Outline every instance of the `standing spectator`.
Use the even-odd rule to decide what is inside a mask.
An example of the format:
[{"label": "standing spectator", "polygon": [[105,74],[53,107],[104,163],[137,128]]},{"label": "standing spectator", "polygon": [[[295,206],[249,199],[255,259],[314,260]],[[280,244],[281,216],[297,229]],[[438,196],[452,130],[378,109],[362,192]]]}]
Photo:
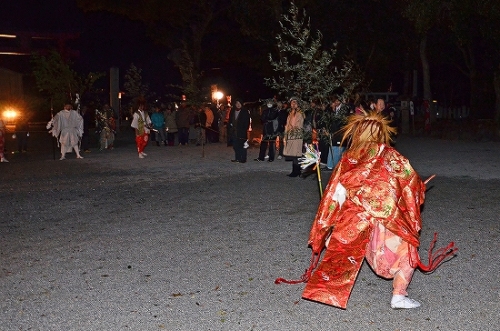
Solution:
[{"label": "standing spectator", "polygon": [[4,152],[5,154],[5,143],[6,127],[4,122],[0,117],[0,162],[9,162],[5,157]]},{"label": "standing spectator", "polygon": [[210,142],[217,143],[215,142],[219,142],[219,116],[218,109],[213,107],[210,107],[211,111],[213,114],[213,121],[212,123],[210,133],[211,131],[211,138]]},{"label": "standing spectator", "polygon": [[227,125],[226,116],[229,115],[229,109],[221,105],[218,110],[218,124],[219,138],[219,142],[223,143],[227,143]]},{"label": "standing spectator", "polygon": [[293,97],[290,100],[290,112],[288,116],[285,128],[284,139],[285,146],[283,153],[286,156],[292,159],[292,172],[287,176],[292,177],[298,177],[301,173],[301,169],[297,159],[302,156],[303,146],[303,128],[305,116],[303,111],[299,107],[297,98]]},{"label": "standing spectator", "polygon": [[359,115],[366,115],[369,110],[369,107],[365,101],[361,100],[359,100],[355,105],[355,107],[354,114]]},{"label": "standing spectator", "polygon": [[199,107],[193,105],[193,106],[190,107],[190,125],[189,130],[188,141],[191,143],[196,144],[198,140],[200,132],[199,129],[199,114],[201,110]]},{"label": "standing spectator", "polygon": [[24,114],[24,115],[21,116],[19,120],[16,124],[16,131],[15,133],[18,144],[18,153],[27,152],[28,139],[29,135],[29,127],[28,116]]},{"label": "standing spectator", "polygon": [[198,132],[196,146],[198,146],[206,144],[206,130],[207,118],[205,108],[203,107],[204,108],[200,108],[195,118],[195,130]]},{"label": "standing spectator", "polygon": [[172,112],[172,107],[169,103],[164,113],[166,130],[167,132],[167,137],[168,145],[170,146],[174,146],[175,142],[175,136],[178,131],[176,121],[176,112]]},{"label": "standing spectator", "polygon": [[[391,126],[397,126],[397,124],[394,119],[395,111],[394,107],[386,107],[385,100],[381,98],[378,98],[376,102],[373,105],[373,111],[377,113],[377,114],[381,114],[387,118],[390,122],[389,122]],[[393,144],[394,143],[396,142],[394,138],[397,133],[396,131],[392,140]]]},{"label": "standing spectator", "polygon": [[80,140],[83,134],[83,118],[78,112],[72,109],[72,105],[69,102],[64,105],[64,109],[57,113],[47,126],[50,130],[53,136],[57,138],[61,148],[61,155],[60,160],[65,160],[65,154],[74,150],[78,159],[84,159],[80,154],[79,147]]},{"label": "standing spectator", "polygon": [[[111,118],[115,119],[116,115],[114,111],[110,106],[110,105],[106,103],[103,107],[103,113],[106,117],[107,119],[111,119]],[[115,129],[116,128],[112,129],[115,130]]]},{"label": "standing spectator", "polygon": [[327,163],[331,142],[330,131],[329,127],[332,120],[333,115],[333,111],[331,105],[327,105],[323,104],[319,115],[316,124],[316,129],[318,142],[318,146],[320,153],[321,151],[320,161],[322,165],[326,165]]},{"label": "standing spectator", "polygon": [[133,119],[132,117],[131,127],[135,129],[136,141],[137,149],[139,158],[143,158],[148,155],[143,152],[148,143],[151,123],[150,118],[148,114],[145,110],[145,105],[142,101],[138,104],[138,108],[133,114]]},{"label": "standing spectator", "polygon": [[232,139],[233,148],[235,153],[235,159],[231,160],[232,162],[245,163],[247,160],[247,150],[245,147],[245,142],[247,142],[247,134],[250,124],[250,112],[245,108],[243,108],[242,101],[237,99],[235,102],[234,107],[230,112],[228,126],[230,130],[230,134],[229,135]]},{"label": "standing spectator", "polygon": [[118,113],[106,103],[103,107],[103,111],[105,115],[107,120],[107,124],[110,130],[110,137],[108,140],[108,149],[113,149],[113,146],[115,137],[116,129],[116,125],[118,118]]},{"label": "standing spectator", "polygon": [[320,104],[316,99],[310,102],[309,110],[306,114],[304,125],[305,135],[307,139],[306,143],[309,144],[317,141],[317,135],[318,123],[323,111]]},{"label": "standing spectator", "polygon": [[373,110],[377,113],[383,113],[385,109],[385,100],[379,97],[374,105],[374,106]]},{"label": "standing spectator", "polygon": [[205,132],[206,142],[213,142],[214,131],[213,133],[212,128],[212,127],[214,120],[214,114],[213,112],[207,104],[204,108],[205,116],[206,119],[205,124]]},{"label": "standing spectator", "polygon": [[394,144],[396,143],[396,139],[398,134],[398,122],[396,108],[390,104],[385,105],[384,103],[384,110],[381,112],[388,121],[389,119],[389,124],[390,126],[395,128],[395,132],[391,137],[391,143]]},{"label": "standing spectator", "polygon": [[319,149],[321,152],[321,163],[327,165],[328,169],[333,169],[338,162],[344,149],[340,144],[341,142],[341,136],[340,131],[345,122],[346,118],[349,113],[349,109],[346,105],[342,104],[338,97],[334,96],[331,100],[330,104],[326,107],[318,123]]},{"label": "standing spectator", "polygon": [[276,146],[276,140],[278,129],[278,117],[279,113],[278,109],[274,106],[273,100],[268,100],[266,107],[262,112],[261,120],[263,127],[263,133],[260,145],[259,156],[254,161],[265,161],[266,152],[268,152],[268,162],[273,162],[275,158]]},{"label": "standing spectator", "polygon": [[102,112],[96,111],[95,115],[96,117],[96,129],[99,134],[99,147],[100,151],[108,149],[112,150],[115,138],[115,132],[116,126],[113,112],[106,104],[103,108]]},{"label": "standing spectator", "polygon": [[285,126],[287,121],[289,109],[288,108],[288,103],[282,103],[278,102],[277,108],[279,109],[278,120],[278,126],[277,135],[279,139],[278,155],[278,159],[282,159],[283,157],[284,143],[284,136]]},{"label": "standing spectator", "polygon": [[231,130],[231,126],[229,124],[229,118],[231,113],[232,107],[229,103],[226,107],[226,117],[224,120],[225,125],[226,129],[227,145],[227,147],[232,147],[233,145],[233,138],[230,131]]},{"label": "standing spectator", "polygon": [[328,169],[332,170],[340,160],[341,156],[345,149],[345,147],[341,145],[342,135],[340,131],[345,123],[347,114],[348,114],[347,106],[342,103],[336,95],[332,99],[330,113],[330,118],[328,124],[328,128],[330,140],[330,147],[327,153],[327,165]]},{"label": "standing spectator", "polygon": [[90,124],[92,120],[92,115],[87,106],[83,106],[81,109],[81,113],[83,120],[83,126],[82,145],[82,149],[85,153],[89,153],[90,151],[89,145],[90,135],[89,128],[90,130]]},{"label": "standing spectator", "polygon": [[383,112],[382,112],[386,118],[390,121],[391,126],[396,127],[397,127],[396,114],[396,108],[390,104],[387,104]]},{"label": "standing spectator", "polygon": [[190,116],[190,109],[187,107],[186,102],[183,101],[178,109],[176,118],[177,122],[179,145],[188,145],[189,139]]},{"label": "standing spectator", "polygon": [[304,128],[304,143],[307,144],[317,143],[318,139],[317,132],[318,122],[323,110],[319,102],[311,101],[309,108],[305,113]]},{"label": "standing spectator", "polygon": [[165,133],[165,120],[164,115],[159,105],[156,105],[154,109],[155,109],[154,113],[151,115],[151,119],[153,127],[155,130],[155,137],[156,145],[159,146],[163,141],[164,146],[167,146],[167,141]]}]

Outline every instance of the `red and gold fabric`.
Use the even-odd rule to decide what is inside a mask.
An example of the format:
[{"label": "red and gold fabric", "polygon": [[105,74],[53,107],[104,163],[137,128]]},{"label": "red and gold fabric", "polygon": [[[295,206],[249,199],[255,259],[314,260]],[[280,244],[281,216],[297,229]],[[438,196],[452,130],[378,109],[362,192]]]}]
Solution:
[{"label": "red and gold fabric", "polygon": [[[364,258],[373,266],[375,271],[383,277],[392,278],[397,271],[402,270],[401,274],[403,287],[407,286],[412,274],[411,259],[418,261],[419,233],[421,228],[420,207],[424,201],[425,185],[406,159],[393,148],[381,143],[368,143],[362,158],[358,160],[350,159],[348,153],[344,154],[326,188],[311,229],[308,243],[317,255],[326,247],[323,258],[309,279],[303,293],[303,298],[320,302],[346,309],[347,302]],[[394,249],[393,255],[377,254],[377,250],[382,252],[386,247]],[[374,234],[381,234],[379,226],[389,231],[382,236],[377,235],[374,241]],[[405,261],[401,267],[395,266],[400,261]],[[401,294],[407,289],[394,289]]]}]

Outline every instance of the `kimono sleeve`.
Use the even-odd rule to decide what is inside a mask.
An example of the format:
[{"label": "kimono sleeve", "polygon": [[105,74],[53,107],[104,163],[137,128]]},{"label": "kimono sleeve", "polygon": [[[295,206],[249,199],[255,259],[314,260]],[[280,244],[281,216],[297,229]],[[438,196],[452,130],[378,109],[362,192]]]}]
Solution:
[{"label": "kimono sleeve", "polygon": [[325,189],[323,197],[320,202],[317,213],[313,222],[309,237],[308,244],[312,249],[314,253],[320,253],[324,247],[327,238],[333,229],[334,225],[342,204],[342,190],[345,190],[339,181],[341,170],[338,166],[336,173],[330,180],[326,188]]},{"label": "kimono sleeve", "polygon": [[388,181],[398,184],[394,186],[394,191],[396,191],[398,196],[396,207],[389,217],[384,221],[384,225],[392,231],[397,234],[414,247],[418,247],[420,243],[419,241],[420,231],[422,226],[420,209],[425,200],[425,185],[415,170],[411,166],[408,160],[397,152],[393,152],[390,158],[386,160],[386,165],[391,169],[390,173],[393,178]]},{"label": "kimono sleeve", "polygon": [[48,132],[51,132],[53,136],[54,137],[58,138],[61,131],[61,116],[60,112],[54,116],[52,124],[52,129]]}]

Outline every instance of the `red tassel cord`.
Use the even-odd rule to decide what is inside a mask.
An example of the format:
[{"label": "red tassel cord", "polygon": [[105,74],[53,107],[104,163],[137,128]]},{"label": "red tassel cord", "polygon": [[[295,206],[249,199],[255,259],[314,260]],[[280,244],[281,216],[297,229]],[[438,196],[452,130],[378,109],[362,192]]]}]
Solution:
[{"label": "red tassel cord", "polygon": [[[418,253],[415,248],[411,247],[414,251],[410,254],[410,265],[414,268],[418,268],[424,272],[432,272],[442,263],[448,258],[454,256],[458,250],[458,248],[454,246],[454,242],[450,242],[446,247],[441,247],[435,252],[433,251],[435,247],[437,240],[437,233],[434,233],[434,237],[429,249],[428,254],[428,265],[424,265],[421,261],[419,257]],[[413,256],[417,256],[417,261],[413,261]]]},{"label": "red tassel cord", "polygon": [[299,280],[287,280],[283,278],[278,278],[275,280],[275,284],[282,284],[280,283],[290,284],[307,283],[311,277],[312,271],[316,268],[320,258],[320,254],[319,253],[315,253],[313,252],[312,254],[310,266],[300,278]]}]

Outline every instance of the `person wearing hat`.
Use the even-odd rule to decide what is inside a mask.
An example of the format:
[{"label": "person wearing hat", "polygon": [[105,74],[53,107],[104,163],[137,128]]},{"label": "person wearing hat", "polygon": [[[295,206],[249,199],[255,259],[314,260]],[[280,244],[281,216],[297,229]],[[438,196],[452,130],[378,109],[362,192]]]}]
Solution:
[{"label": "person wearing hat", "polygon": [[301,169],[297,159],[302,156],[303,150],[303,128],[305,116],[303,111],[299,107],[298,98],[292,97],[289,102],[290,104],[290,110],[285,127],[284,136],[284,148],[283,153],[286,158],[292,160],[292,172],[286,176],[293,177],[298,177],[301,173]]}]

